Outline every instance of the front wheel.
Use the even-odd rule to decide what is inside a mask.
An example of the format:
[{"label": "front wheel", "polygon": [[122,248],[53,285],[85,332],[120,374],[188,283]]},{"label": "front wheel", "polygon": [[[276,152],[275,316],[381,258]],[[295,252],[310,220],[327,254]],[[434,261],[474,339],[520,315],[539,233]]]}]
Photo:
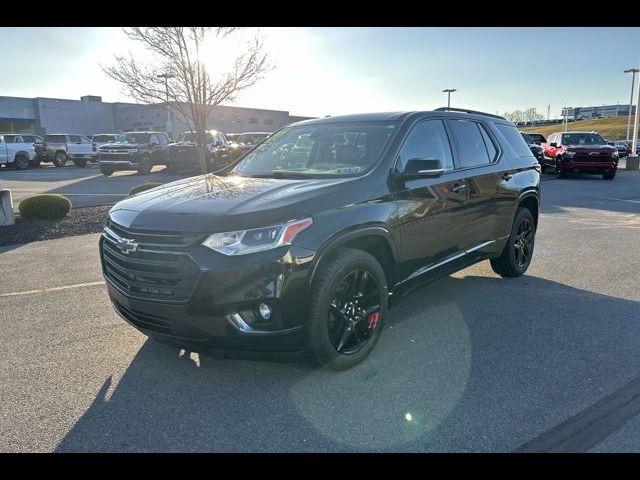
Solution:
[{"label": "front wheel", "polygon": [[616,172],[615,170],[611,172],[604,172],[602,175],[604,180],[611,180],[615,178]]},{"label": "front wheel", "polygon": [[384,272],[378,261],[367,252],[353,249],[340,249],[334,253],[321,264],[313,286],[309,312],[308,339],[309,347],[318,363],[335,370],[344,370],[354,366],[366,358],[373,349],[380,335],[387,306],[387,286]]},{"label": "front wheel", "polygon": [[518,277],[525,273],[531,261],[533,253],[535,236],[535,222],[531,212],[528,208],[521,207],[517,211],[512,228],[511,233],[500,257],[491,259],[490,261],[493,271],[504,277]]},{"label": "front wheel", "polygon": [[102,167],[100,169],[101,174],[105,176],[111,176],[114,172],[114,170]]},{"label": "front wheel", "polygon": [[567,178],[567,174],[565,170],[562,168],[560,159],[556,159],[555,164],[555,172],[554,172],[557,178],[562,179],[563,179]]},{"label": "front wheel", "polygon": [[150,159],[146,158],[144,158],[141,162],[141,166],[138,170],[138,173],[143,174],[149,174],[151,171],[152,167]]}]

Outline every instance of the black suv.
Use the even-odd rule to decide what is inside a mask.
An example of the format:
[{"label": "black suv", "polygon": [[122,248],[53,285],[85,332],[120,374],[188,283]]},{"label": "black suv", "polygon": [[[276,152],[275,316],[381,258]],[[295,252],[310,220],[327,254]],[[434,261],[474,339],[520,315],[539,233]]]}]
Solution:
[{"label": "black suv", "polygon": [[378,339],[390,305],[422,283],[489,258],[494,271],[505,277],[522,276],[531,262],[538,219],[540,181],[539,164],[513,123],[501,117],[466,110],[440,109],[436,111],[353,115],[307,120],[282,128],[219,175],[207,174],[169,183],[121,201],[112,208],[100,240],[101,262],[113,307],[129,323],[151,337],[194,351],[298,352],[308,348],[320,363],[336,369],[349,368],[368,356]]},{"label": "black suv", "polygon": [[97,160],[100,166],[100,170],[103,175],[110,176],[115,170],[136,170],[140,173],[148,174],[154,165],[167,165],[169,139],[167,134],[162,132],[126,132],[117,136],[115,142],[105,144],[98,148]]},{"label": "black suv", "polygon": [[[178,137],[177,141],[168,146],[168,159],[167,168],[169,173],[176,174],[185,170],[192,171],[200,171],[200,167],[194,130],[181,133]],[[207,160],[207,172],[214,172],[228,165],[234,159],[230,152],[229,143],[222,132],[214,130],[210,130],[206,132],[207,142],[207,149],[209,153]]]}]

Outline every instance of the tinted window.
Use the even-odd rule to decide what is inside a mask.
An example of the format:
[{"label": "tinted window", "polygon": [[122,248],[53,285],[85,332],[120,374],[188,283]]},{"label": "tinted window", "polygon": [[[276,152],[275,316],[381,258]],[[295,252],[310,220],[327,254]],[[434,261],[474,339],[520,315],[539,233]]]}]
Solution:
[{"label": "tinted window", "polygon": [[69,135],[69,142],[74,143],[81,143],[82,141],[81,136],[77,135]]},{"label": "tinted window", "polygon": [[404,171],[406,164],[409,160],[417,158],[422,159],[439,159],[442,163],[444,169],[448,171],[453,170],[454,166],[450,143],[442,120],[430,120],[422,122],[414,127],[406,138],[399,155],[397,167],[398,171]]},{"label": "tinted window", "polygon": [[597,133],[567,133],[562,135],[562,145],[605,145],[606,141]]},{"label": "tinted window", "polygon": [[16,135],[4,135],[4,139],[5,143],[15,143],[15,141]]},{"label": "tinted window", "polygon": [[517,130],[515,126],[496,123],[495,126],[499,134],[502,145],[508,147],[515,156],[522,157],[528,157],[532,155],[532,153],[526,141],[525,136],[531,141],[529,136],[526,134],[520,134]]},{"label": "tinted window", "polygon": [[66,143],[66,135],[46,135],[45,138],[45,142],[50,143]]},{"label": "tinted window", "polygon": [[495,148],[489,140],[490,147],[484,139],[489,137],[483,132],[484,128],[477,122],[465,120],[452,120],[451,124],[459,149],[459,154],[460,164],[462,168],[489,164],[495,158],[490,155],[492,147],[495,157]]},{"label": "tinted window", "polygon": [[92,141],[95,142],[99,142],[106,143],[114,140],[115,136],[111,135],[96,135],[92,137]]},{"label": "tinted window", "polygon": [[131,144],[142,144],[149,143],[149,134],[143,133],[125,133],[117,136],[116,142],[120,143]]}]

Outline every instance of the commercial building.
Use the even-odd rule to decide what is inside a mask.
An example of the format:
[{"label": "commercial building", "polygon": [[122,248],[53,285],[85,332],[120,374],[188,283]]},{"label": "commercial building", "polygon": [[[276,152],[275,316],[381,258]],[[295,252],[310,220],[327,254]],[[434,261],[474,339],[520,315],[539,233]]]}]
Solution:
[{"label": "commercial building", "polygon": [[[87,135],[99,133],[116,133],[135,130],[147,130],[171,132],[175,136],[188,128],[177,113],[170,113],[164,105],[146,105],[116,102],[112,103],[102,102],[101,97],[87,95],[78,100],[43,98],[0,97],[0,133],[33,133],[42,135],[49,133],[73,133]],[[252,131],[261,131],[272,132],[287,124],[312,117],[291,116],[288,111],[246,108],[221,105],[213,108],[208,120],[208,128],[219,130],[226,133],[238,133]]]},{"label": "commercial building", "polygon": [[[618,104],[614,105],[608,105],[584,107],[567,107],[566,110],[568,118],[584,119],[623,116],[627,116],[629,113],[629,105],[623,105]],[[563,118],[565,115],[565,110],[563,107],[561,114]],[[635,105],[632,109],[632,114],[635,114]]]}]

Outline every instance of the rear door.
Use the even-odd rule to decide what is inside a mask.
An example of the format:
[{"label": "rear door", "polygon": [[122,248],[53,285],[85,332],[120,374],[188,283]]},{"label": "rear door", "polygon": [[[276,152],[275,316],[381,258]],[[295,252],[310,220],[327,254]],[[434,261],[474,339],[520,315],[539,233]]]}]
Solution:
[{"label": "rear door", "polygon": [[82,147],[82,140],[80,135],[67,135],[67,156],[74,157],[79,156],[83,154]]},{"label": "rear door", "polygon": [[8,156],[6,142],[5,144],[4,136],[0,135],[0,164],[6,164],[8,161]]},{"label": "rear door", "polygon": [[[464,214],[465,236],[465,247],[480,249],[482,244],[490,244],[501,236],[505,228],[505,222],[509,222],[514,200],[511,191],[513,173],[507,159],[502,157],[500,147],[491,129],[485,122],[463,118],[448,120],[453,136],[458,154],[459,167],[467,186],[467,208]],[[525,146],[530,155],[532,155],[516,128],[512,126],[521,144]]]},{"label": "rear door", "polygon": [[440,160],[445,171],[441,177],[434,178],[405,180],[403,185],[397,185],[396,197],[401,245],[401,276],[407,280],[422,274],[432,267],[464,250],[468,243],[465,232],[464,221],[467,197],[467,192],[464,172],[456,171],[450,132],[442,118],[430,118],[421,121],[412,127],[405,140],[396,161],[396,171],[403,172],[407,162],[415,158]]}]

